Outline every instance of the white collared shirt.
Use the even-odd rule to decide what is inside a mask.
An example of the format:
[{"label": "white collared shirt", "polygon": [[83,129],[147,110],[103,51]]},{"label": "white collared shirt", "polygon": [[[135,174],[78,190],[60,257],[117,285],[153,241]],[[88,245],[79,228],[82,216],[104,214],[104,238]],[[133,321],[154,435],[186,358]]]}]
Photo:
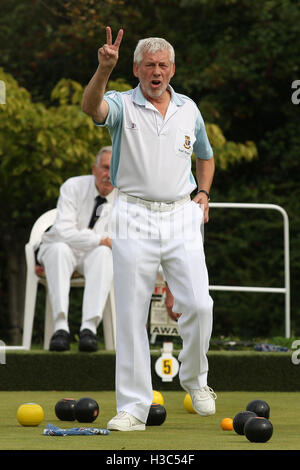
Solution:
[{"label": "white collared shirt", "polygon": [[210,159],[213,154],[207,135],[203,119],[197,106],[191,99],[183,95],[175,93],[170,85],[171,99],[165,117],[146,99],[139,86],[134,89],[122,93],[114,91],[105,93],[105,99],[110,107],[105,123],[101,124],[95,122],[96,125],[108,127],[112,139],[113,149],[111,164],[111,178],[113,185],[121,191],[130,195],[149,200],[167,202],[179,200],[190,194],[197,187],[191,169],[192,163],[191,159],[193,151],[199,159]]},{"label": "white collared shirt", "polygon": [[115,188],[106,198],[108,201],[101,206],[101,215],[95,224],[92,230],[88,228],[89,223],[95,204],[95,199],[99,194],[95,185],[95,179],[93,175],[85,175],[70,178],[64,182],[60,189],[60,193],[57,204],[57,214],[55,223],[48,232],[44,233],[42,243],[50,243],[62,241],[66,243],[74,250],[86,252],[98,246],[101,239],[112,235],[108,231],[111,226],[110,221],[111,213],[116,193]]}]

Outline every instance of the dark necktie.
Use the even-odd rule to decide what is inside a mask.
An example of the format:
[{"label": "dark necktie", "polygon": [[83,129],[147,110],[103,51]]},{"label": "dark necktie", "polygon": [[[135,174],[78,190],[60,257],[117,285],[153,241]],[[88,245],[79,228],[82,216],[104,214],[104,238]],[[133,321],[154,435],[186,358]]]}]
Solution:
[{"label": "dark necktie", "polygon": [[95,198],[96,201],[94,209],[89,223],[88,228],[93,228],[95,224],[99,217],[99,215],[97,215],[97,211],[100,205],[101,205],[106,202],[107,202],[107,199],[100,196],[100,195]]}]

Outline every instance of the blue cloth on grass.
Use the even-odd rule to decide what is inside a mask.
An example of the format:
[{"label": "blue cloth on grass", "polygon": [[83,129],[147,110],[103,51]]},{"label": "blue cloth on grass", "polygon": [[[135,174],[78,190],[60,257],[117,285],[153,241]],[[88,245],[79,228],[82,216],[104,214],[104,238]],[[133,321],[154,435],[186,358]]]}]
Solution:
[{"label": "blue cloth on grass", "polygon": [[260,344],[255,345],[254,349],[257,351],[270,352],[284,352],[288,351],[288,348],[286,347],[269,344],[264,343],[260,343]]},{"label": "blue cloth on grass", "polygon": [[44,435],[53,436],[79,435],[109,435],[111,431],[107,430],[109,429],[89,427],[91,428],[84,427],[65,429],[60,428],[52,424],[48,423],[46,427],[43,432]]}]

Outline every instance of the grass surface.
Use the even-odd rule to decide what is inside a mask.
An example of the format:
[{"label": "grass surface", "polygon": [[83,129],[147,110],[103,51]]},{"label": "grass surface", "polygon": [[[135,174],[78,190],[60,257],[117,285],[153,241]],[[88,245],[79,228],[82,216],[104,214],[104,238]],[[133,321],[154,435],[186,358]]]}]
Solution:
[{"label": "grass surface", "polygon": [[[219,392],[217,402],[217,411],[215,415],[210,417],[201,417],[195,414],[189,414],[183,407],[185,392],[179,392],[175,391],[163,392],[167,414],[167,419],[162,426],[147,427],[146,431],[140,432],[112,432],[106,436],[43,436],[43,430],[48,422],[63,428],[69,428],[83,426],[105,428],[109,419],[116,414],[115,409],[115,396],[114,392],[48,392],[19,392],[0,392],[0,450],[150,450],[300,450],[300,393],[260,392]],[[248,402],[259,397],[267,401],[271,408],[270,419],[274,428],[273,437],[266,443],[250,443],[245,436],[241,436],[232,431],[223,431],[219,425],[224,416],[233,418],[236,413],[245,409]],[[72,397],[77,399],[83,396],[89,396],[97,400],[100,408],[99,416],[93,423],[63,422],[56,418],[54,408],[57,401],[64,397]],[[24,427],[19,424],[16,418],[16,413],[19,405],[28,402],[37,402],[43,407],[45,414],[45,420],[37,427]]]}]

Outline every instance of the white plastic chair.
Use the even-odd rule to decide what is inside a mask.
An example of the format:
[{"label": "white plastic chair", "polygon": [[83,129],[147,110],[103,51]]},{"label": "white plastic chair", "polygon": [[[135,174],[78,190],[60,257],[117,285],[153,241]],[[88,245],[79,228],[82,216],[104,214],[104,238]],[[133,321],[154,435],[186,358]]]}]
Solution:
[{"label": "white plastic chair", "polygon": [[[24,315],[23,338],[23,348],[29,350],[31,346],[34,316],[35,312],[37,292],[39,283],[45,287],[46,291],[45,314],[44,339],[44,349],[49,349],[49,345],[50,339],[54,331],[52,311],[47,288],[47,281],[45,276],[39,276],[36,269],[35,250],[39,245],[43,234],[55,221],[57,209],[53,209],[44,213],[37,219],[32,228],[29,241],[25,246],[25,253],[27,269]],[[105,347],[108,350],[115,350],[116,343],[115,338],[116,333],[115,320],[114,286],[112,285],[103,314],[103,327]],[[84,277],[80,275],[71,278],[71,287],[83,287],[85,283]]]}]

